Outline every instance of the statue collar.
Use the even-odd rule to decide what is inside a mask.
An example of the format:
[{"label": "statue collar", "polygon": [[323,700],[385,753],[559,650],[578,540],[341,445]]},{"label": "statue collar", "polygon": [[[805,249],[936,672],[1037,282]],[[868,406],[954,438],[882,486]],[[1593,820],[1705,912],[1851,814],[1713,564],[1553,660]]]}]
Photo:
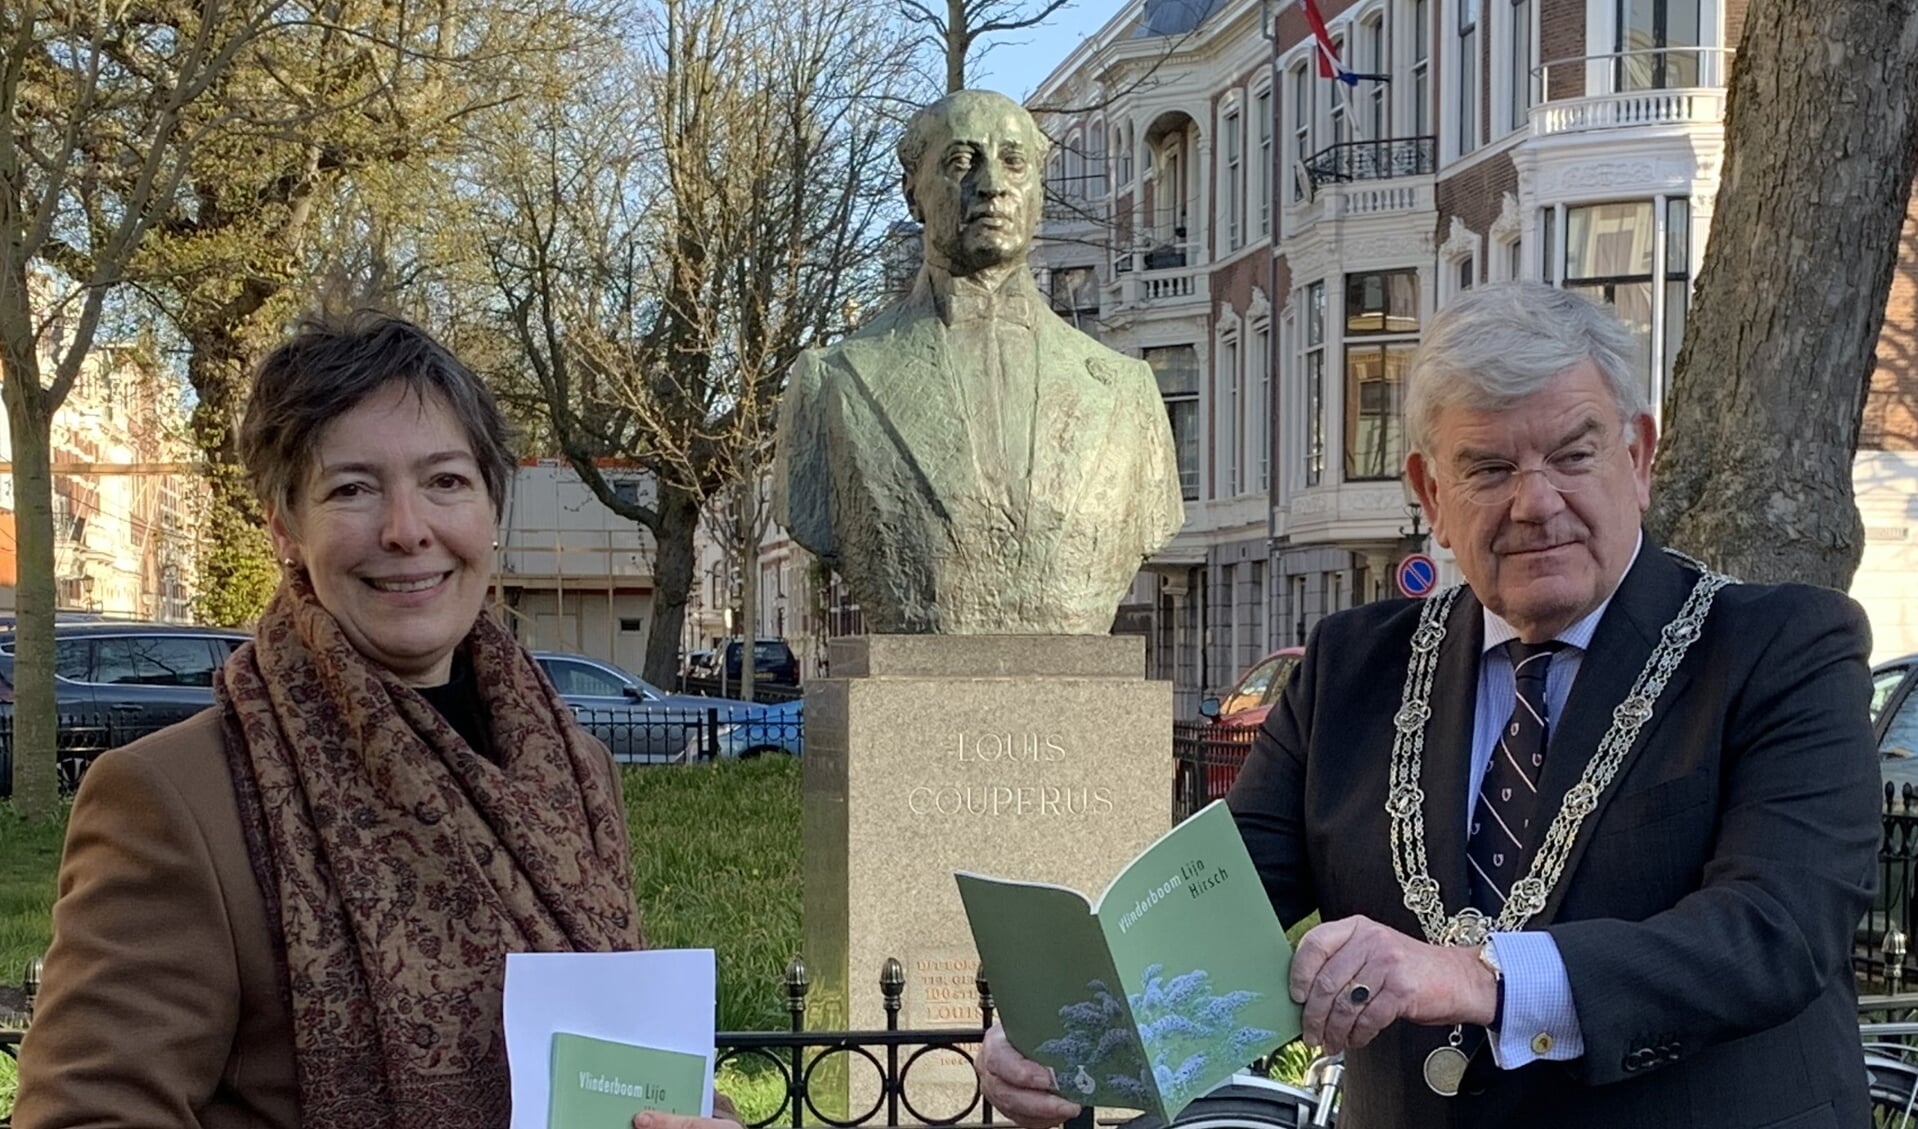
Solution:
[{"label": "statue collar", "polygon": [[1030,329],[1038,327],[1040,315],[1048,312],[1044,301],[1027,270],[1014,271],[996,288],[989,288],[970,278],[956,276],[928,264],[922,268],[916,290],[930,299],[937,314],[947,326],[956,326],[977,322],[1010,321]]}]

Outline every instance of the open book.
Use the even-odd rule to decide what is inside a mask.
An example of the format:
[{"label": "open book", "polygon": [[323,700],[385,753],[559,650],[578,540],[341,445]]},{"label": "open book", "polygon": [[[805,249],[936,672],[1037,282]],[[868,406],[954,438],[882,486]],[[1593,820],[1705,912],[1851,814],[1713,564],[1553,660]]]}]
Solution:
[{"label": "open book", "polygon": [[1170,1121],[1187,1105],[1254,1060],[1300,1035],[1301,1011],[1287,993],[1291,949],[1224,801],[1217,801],[1172,829],[1115,876],[1096,904],[1069,888],[957,872],[960,893],[1008,1041],[1022,1054],[1052,1069],[1058,1093],[1082,1104],[1140,1109]]}]

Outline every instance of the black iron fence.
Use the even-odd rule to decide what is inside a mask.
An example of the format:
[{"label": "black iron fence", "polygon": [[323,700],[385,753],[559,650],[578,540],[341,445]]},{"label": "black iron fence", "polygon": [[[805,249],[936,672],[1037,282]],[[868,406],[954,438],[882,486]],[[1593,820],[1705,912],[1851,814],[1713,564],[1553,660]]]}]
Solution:
[{"label": "black iron fence", "polygon": [[1862,995],[1895,997],[1918,988],[1918,953],[1913,952],[1912,936],[1918,925],[1918,908],[1914,904],[1914,892],[1918,890],[1918,790],[1911,783],[1884,785],[1883,827],[1877,893],[1870,909],[1855,934],[1854,967]]},{"label": "black iron fence", "polygon": [[1257,730],[1253,727],[1237,727],[1206,722],[1174,723],[1173,818],[1175,822],[1187,818],[1212,801],[1224,797],[1244,763]]},{"label": "black iron fence", "polygon": [[1318,151],[1303,162],[1306,174],[1315,190],[1329,184],[1433,175],[1436,168],[1436,138],[1429,136],[1343,142]]},{"label": "black iron fence", "polygon": [[[737,699],[741,689],[737,678],[728,678],[683,676],[678,680],[682,693],[725,699]],[[761,703],[776,703],[803,699],[804,687],[771,681],[763,672],[755,679],[754,701]]]},{"label": "black iron fence", "polygon": [[[56,717],[56,772],[62,794],[69,794],[75,789],[87,766],[103,752],[132,742],[159,730],[184,716],[162,722],[144,722],[128,718],[104,716],[94,712],[79,713],[62,710]],[[13,776],[13,716],[9,705],[0,714],[0,800],[11,796]]]}]

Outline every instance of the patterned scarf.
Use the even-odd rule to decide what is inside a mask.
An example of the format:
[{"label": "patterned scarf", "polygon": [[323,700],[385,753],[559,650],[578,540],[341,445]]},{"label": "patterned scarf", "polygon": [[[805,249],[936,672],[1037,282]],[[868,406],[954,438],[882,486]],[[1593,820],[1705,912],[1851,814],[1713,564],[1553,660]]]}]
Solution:
[{"label": "patterned scarf", "polygon": [[517,951],[617,951],[641,946],[639,917],[632,897],[623,811],[603,769],[606,762],[524,652],[490,615],[481,614],[464,643],[501,764],[476,755],[428,702],[354,649],[301,574],[284,584],[262,617],[256,636],[221,667],[215,686],[227,719],[227,748],[253,864],[279,935],[305,1125],[377,1129],[492,1129],[509,1124],[510,1098],[501,1019],[505,954]]}]

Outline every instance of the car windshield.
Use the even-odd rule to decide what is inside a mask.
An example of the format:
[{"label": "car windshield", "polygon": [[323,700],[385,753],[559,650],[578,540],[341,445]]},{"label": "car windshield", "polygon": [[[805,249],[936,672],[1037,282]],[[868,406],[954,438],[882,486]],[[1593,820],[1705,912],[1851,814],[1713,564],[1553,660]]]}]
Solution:
[{"label": "car windshield", "polygon": [[781,644],[774,642],[760,642],[755,644],[754,653],[756,662],[774,661],[773,662],[783,661],[785,657],[785,647]]}]

